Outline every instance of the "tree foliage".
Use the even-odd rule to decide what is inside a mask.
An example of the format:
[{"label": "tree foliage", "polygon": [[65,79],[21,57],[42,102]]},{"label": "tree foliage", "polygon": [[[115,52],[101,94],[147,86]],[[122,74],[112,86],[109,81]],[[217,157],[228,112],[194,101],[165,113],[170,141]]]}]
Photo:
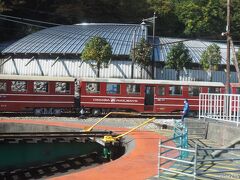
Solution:
[{"label": "tree foliage", "polygon": [[[135,62],[132,63],[136,63],[143,69],[145,69],[150,65],[151,61],[152,48],[150,44],[143,38],[136,44],[136,47],[132,47],[130,54],[130,58]],[[132,73],[132,79],[133,77],[134,72],[133,71]],[[132,72],[134,69],[132,66]],[[133,64],[131,65],[133,66]]]},{"label": "tree foliage", "polygon": [[94,37],[93,37],[86,43],[83,51],[81,57],[82,60],[85,61],[89,62],[94,61],[96,62],[97,72],[97,77],[99,77],[99,74],[100,68],[106,67],[108,64],[112,56],[112,48],[110,44],[105,39],[101,37],[96,36]]},{"label": "tree foliage", "polygon": [[218,45],[214,44],[213,44],[209,46],[208,47],[204,52],[203,52],[201,56],[200,63],[203,68],[203,69],[207,71],[209,75],[209,79],[211,82],[212,78],[212,71],[213,71],[217,70],[218,66],[221,62],[222,57],[221,54],[220,47]]},{"label": "tree foliage", "polygon": [[[135,23],[140,24],[143,18],[147,18],[153,15],[153,12],[156,12],[158,17],[156,20],[156,34],[163,36],[176,36],[211,38],[223,38],[220,33],[225,31],[226,23],[226,0],[137,0],[120,0],[116,1],[110,0],[53,0],[50,3],[49,0],[0,0],[0,12],[4,14],[28,18],[53,22],[63,24],[73,24],[83,22],[101,23],[105,22],[118,23]],[[232,0],[232,4],[231,33],[234,39],[240,38],[240,0]],[[1,31],[2,36],[0,38],[4,38],[11,32],[11,37],[19,37],[20,35],[30,33],[26,31],[25,24],[23,28],[16,27],[13,22],[1,21],[0,24],[2,28]],[[23,32],[19,33],[12,29],[16,29]],[[10,27],[13,31],[9,31]]]},{"label": "tree foliage", "polygon": [[238,49],[238,52],[236,54],[239,67],[240,67],[240,51]]},{"label": "tree foliage", "polygon": [[135,62],[141,66],[143,68],[144,68],[150,65],[151,61],[151,57],[152,49],[150,44],[143,38],[142,38],[138,44],[137,42],[135,49],[134,47],[131,49],[130,58],[135,60]]},{"label": "tree foliage", "polygon": [[179,4],[176,8],[176,14],[178,15],[179,19],[185,26],[184,33],[189,36],[206,36],[204,37],[211,35],[210,37],[214,35],[216,36],[214,37],[219,37],[224,28],[225,19],[224,12],[219,2],[219,0],[204,0],[202,1],[185,1]]},{"label": "tree foliage", "polygon": [[190,57],[189,51],[185,45],[184,46],[183,42],[179,42],[175,45],[173,45],[170,51],[167,56],[166,67],[174,69],[177,71],[177,80],[179,80],[179,75],[180,69],[181,71],[184,67],[188,67],[191,64],[192,60],[191,55]]}]

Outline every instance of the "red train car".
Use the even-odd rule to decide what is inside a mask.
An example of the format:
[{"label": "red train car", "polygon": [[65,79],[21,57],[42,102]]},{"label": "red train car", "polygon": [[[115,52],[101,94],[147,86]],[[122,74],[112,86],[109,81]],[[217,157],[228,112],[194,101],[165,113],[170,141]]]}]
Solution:
[{"label": "red train car", "polygon": [[[182,110],[183,104],[183,100],[187,98],[189,101],[192,112],[198,111],[199,101],[199,93],[205,93],[209,92],[214,93],[224,93],[224,84],[215,82],[181,81],[157,80],[126,79],[102,78],[83,78],[78,81],[70,77],[27,76],[7,75],[0,75],[0,112],[33,112],[37,115],[46,114],[53,114],[57,115],[64,111],[77,111],[81,108],[83,108],[95,115],[109,112],[110,111],[133,111],[143,113],[163,113],[178,112]],[[235,92],[234,86],[232,85],[233,91]]]},{"label": "red train car", "polygon": [[74,78],[66,77],[58,77],[36,76],[29,76],[7,75],[0,75],[0,112],[20,112],[33,111],[36,115],[45,114],[60,114],[64,110],[74,108],[75,104],[75,96],[74,98],[75,91],[75,87]]},{"label": "red train car", "polygon": [[134,111],[142,113],[165,113],[181,111],[183,106],[183,100],[187,98],[189,101],[192,112],[197,112],[199,104],[199,93],[205,93],[209,92],[214,93],[224,93],[224,84],[216,82],[182,81],[158,80],[125,79],[103,78],[86,78],[80,80],[80,97],[81,107],[88,109],[95,115],[105,112],[116,110],[121,110]]},{"label": "red train car", "polygon": [[234,94],[240,94],[240,83],[231,83],[230,85],[231,89],[231,93]]}]

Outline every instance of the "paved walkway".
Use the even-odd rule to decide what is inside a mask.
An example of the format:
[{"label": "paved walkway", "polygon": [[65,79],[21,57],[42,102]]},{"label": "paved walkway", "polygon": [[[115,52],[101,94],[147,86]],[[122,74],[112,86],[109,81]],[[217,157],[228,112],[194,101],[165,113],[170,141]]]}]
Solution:
[{"label": "paved walkway", "polygon": [[[126,179],[137,180],[141,180],[146,179],[153,176],[157,174],[157,162],[158,144],[160,137],[162,140],[166,139],[165,137],[153,132],[147,131],[136,131],[138,132],[133,132],[129,135],[135,139],[135,146],[132,151],[116,160],[93,168],[77,172],[62,175],[62,176],[50,178],[53,180],[62,180],[71,179],[69,180],[80,179],[94,180],[96,179],[100,180],[104,179],[106,180],[110,179],[119,180]],[[87,125],[81,125],[76,123],[62,122],[49,121],[39,120],[1,120],[0,123],[7,122],[22,123],[39,124],[43,124],[51,126],[60,126],[74,128],[82,128]],[[107,126],[101,127],[98,126],[97,129],[100,129],[116,131],[125,131],[128,129],[121,128],[105,127]],[[175,145],[171,141],[169,145]],[[177,152],[173,152],[173,156],[176,155]]]}]

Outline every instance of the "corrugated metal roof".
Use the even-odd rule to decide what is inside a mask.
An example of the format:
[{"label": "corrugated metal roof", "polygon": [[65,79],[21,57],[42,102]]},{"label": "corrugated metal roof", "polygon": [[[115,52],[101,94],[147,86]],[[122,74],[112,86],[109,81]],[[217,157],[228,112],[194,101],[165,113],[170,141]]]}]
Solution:
[{"label": "corrugated metal roof", "polygon": [[[159,52],[155,52],[155,60],[158,61],[166,61],[168,52],[169,52],[174,44],[176,44],[176,42],[183,42],[185,46],[189,49],[189,52],[191,56],[194,63],[199,63],[201,58],[202,53],[206,50],[208,46],[214,43],[218,45],[220,48],[221,52],[222,60],[220,64],[226,64],[226,50],[227,46],[226,43],[218,43],[200,40],[193,40],[177,38],[160,37],[159,39],[159,43],[157,43],[159,46],[160,47],[155,49]],[[234,47],[237,49],[240,47]]]},{"label": "corrugated metal roof", "polygon": [[[81,54],[86,42],[88,42],[91,37],[95,36],[99,36],[104,38],[112,45],[113,55],[124,55],[128,56],[133,45],[133,37],[135,31],[136,42],[138,42],[141,38],[145,37],[145,32],[140,24],[113,24],[109,23],[105,24],[101,23],[84,23],[82,24],[70,25],[66,25],[58,26],[42,30],[27,36],[14,43],[2,51],[2,53],[7,54],[36,54],[72,54],[77,55]],[[158,37],[156,35],[154,45],[154,60],[158,62],[163,62],[167,60],[167,55],[168,53],[176,42],[182,41],[188,48],[194,63],[199,63],[202,54],[204,50],[206,50],[208,46],[212,44],[213,42],[198,40],[193,40],[177,38]],[[226,43],[215,43],[220,47],[221,51],[222,59],[221,64],[226,64]],[[151,35],[148,38],[151,44],[153,41]]]},{"label": "corrugated metal roof", "polygon": [[129,55],[133,42],[134,30],[135,32],[136,41],[138,41],[144,36],[144,32],[141,28],[141,25],[135,24],[97,24],[93,23],[89,24],[83,23],[85,24],[67,25],[58,26],[42,30],[27,36],[21,39],[7,48],[3,50],[3,53],[33,53],[70,54],[80,54],[84,48],[85,43],[88,42],[91,37],[95,36],[99,36],[104,38],[111,44],[114,55]]},{"label": "corrugated metal roof", "polygon": [[6,48],[15,42],[16,41],[10,41],[6,42],[1,42],[0,45],[0,52],[1,52]]}]

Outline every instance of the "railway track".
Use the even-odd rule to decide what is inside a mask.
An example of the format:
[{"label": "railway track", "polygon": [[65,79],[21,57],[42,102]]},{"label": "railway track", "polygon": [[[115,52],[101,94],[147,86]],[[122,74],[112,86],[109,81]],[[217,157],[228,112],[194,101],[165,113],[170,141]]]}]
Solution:
[{"label": "railway track", "polygon": [[106,160],[102,159],[99,154],[94,152],[94,153],[89,154],[82,156],[74,157],[52,163],[48,163],[38,166],[33,166],[26,168],[18,169],[14,169],[7,171],[0,171],[0,179],[5,180],[19,180],[26,179],[24,180],[33,179],[41,179],[46,178],[52,176],[57,176],[61,174],[66,173],[82,170],[96,166],[102,164],[106,162]]},{"label": "railway track", "polygon": [[[12,118],[10,117],[17,118],[22,118],[27,117],[27,118],[31,117],[38,118],[45,118],[43,117],[50,118],[58,117],[75,118],[88,118],[97,117],[90,114],[86,114],[86,116],[82,117],[81,117],[75,113],[64,113],[60,116],[50,116],[48,115],[36,116],[35,117],[33,113],[27,113],[23,112],[19,113],[8,113],[4,112],[6,113],[0,113],[0,116],[3,117]],[[111,118],[131,118],[142,118],[151,117],[155,117],[163,119],[169,119],[169,117],[173,118],[174,119],[178,119],[182,116],[181,115],[180,113],[168,113],[162,114],[164,113],[159,114],[145,113],[138,113],[135,115],[119,115],[121,114],[116,115],[112,115],[107,118]],[[98,117],[103,117],[105,114],[97,116]]]},{"label": "railway track", "polygon": [[27,139],[42,138],[46,139],[59,138],[66,139],[73,138],[77,138],[82,137],[89,138],[94,137],[92,138],[99,137],[103,137],[107,135],[115,136],[114,135],[112,131],[93,131],[87,132],[81,131],[79,132],[24,132],[4,133],[0,133],[0,140],[5,139],[5,140],[12,139]]},{"label": "railway track", "polygon": [[[51,176],[55,176],[59,174],[81,170],[101,164],[107,162],[108,160],[103,158],[101,153],[96,151],[85,155],[74,155],[63,157],[55,162],[40,163],[36,163],[20,167],[14,167],[2,169],[0,167],[0,179],[7,180],[37,179],[45,178]],[[96,138],[102,138],[107,135],[115,136],[112,131],[93,131],[91,132],[28,132],[6,133],[0,133],[0,145],[19,144],[28,144],[59,143],[63,143],[66,145],[70,143],[87,143],[88,141],[92,141]]]}]

